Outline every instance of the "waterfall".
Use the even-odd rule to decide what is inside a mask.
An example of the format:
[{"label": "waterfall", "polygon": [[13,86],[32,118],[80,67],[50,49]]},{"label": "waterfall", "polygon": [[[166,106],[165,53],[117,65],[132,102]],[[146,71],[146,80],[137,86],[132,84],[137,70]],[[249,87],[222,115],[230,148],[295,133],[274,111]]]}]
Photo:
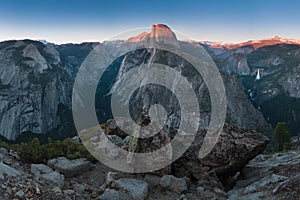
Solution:
[{"label": "waterfall", "polygon": [[260,73],[260,69],[258,69],[257,75],[255,79],[256,80],[260,80],[261,76]]}]

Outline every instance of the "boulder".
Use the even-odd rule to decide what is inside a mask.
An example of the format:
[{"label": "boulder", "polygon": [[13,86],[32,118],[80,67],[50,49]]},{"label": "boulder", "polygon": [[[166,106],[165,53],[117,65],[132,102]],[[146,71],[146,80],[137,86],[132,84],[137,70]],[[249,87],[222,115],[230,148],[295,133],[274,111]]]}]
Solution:
[{"label": "boulder", "polygon": [[[161,176],[172,174],[176,177],[187,177],[194,180],[199,180],[198,185],[210,190],[212,190],[216,187],[222,191],[227,190],[233,187],[240,172],[247,164],[251,160],[264,151],[268,143],[269,139],[262,134],[252,130],[241,128],[235,125],[225,124],[215,145],[209,154],[202,158],[198,157],[201,146],[205,138],[208,129],[200,129],[196,134],[194,140],[183,155],[169,166],[153,172],[151,173]],[[138,138],[137,145],[135,152],[140,153],[154,152],[170,143],[173,138],[162,130],[151,138]],[[170,148],[166,148],[165,155],[155,155],[155,161],[148,164],[154,165],[165,162],[167,158],[171,158],[175,148],[176,148],[180,145],[186,145],[184,140],[172,144]],[[123,149],[126,150],[130,150],[130,142],[125,142]],[[111,130],[110,135],[118,134],[118,132],[114,133],[115,126],[111,126]],[[132,163],[135,167],[139,167],[139,162],[133,160]]]},{"label": "boulder", "polygon": [[[203,158],[198,158],[199,151],[206,135],[207,129],[200,129],[196,134],[194,140],[185,153],[171,165],[151,173],[161,176],[170,174],[172,169],[173,175],[177,177],[184,177],[200,179],[208,178],[207,182],[211,182],[209,175],[213,175],[212,179],[217,176],[216,181],[220,183],[219,178],[223,181],[235,182],[234,176],[251,160],[264,151],[268,143],[269,139],[264,135],[252,130],[244,129],[234,125],[225,124],[216,144],[210,153]],[[165,144],[169,144],[172,139],[173,138],[162,130],[154,136],[149,138],[139,138],[135,152],[142,153],[153,152],[155,162],[148,163],[152,165],[156,166],[167,161],[165,159],[171,159],[174,153],[174,149],[181,145],[186,145],[184,140],[174,143],[170,148]],[[110,125],[110,135],[118,135],[118,130],[113,121],[108,121]],[[164,155],[156,155],[155,151],[166,146]],[[125,142],[123,149],[128,151],[130,148],[130,142]],[[140,167],[138,162],[133,160],[131,164],[136,167]],[[223,190],[222,186],[218,187]]]},{"label": "boulder", "polygon": [[60,187],[63,187],[64,183],[64,175],[63,175],[56,171],[54,172],[49,166],[42,164],[31,164],[31,173],[34,174],[35,179],[42,183],[46,181],[47,182],[49,182]]},{"label": "boulder", "polygon": [[185,194],[181,194],[179,198],[177,199],[180,200],[188,200],[187,196]]},{"label": "boulder", "polygon": [[160,181],[161,177],[155,174],[153,174],[147,173],[144,178],[144,182],[145,181],[151,186],[156,186],[160,185]]},{"label": "boulder", "polygon": [[86,189],[87,185],[86,187],[86,184],[82,184],[76,183],[75,184],[74,183],[72,187],[75,192],[79,193],[83,193]]},{"label": "boulder", "polygon": [[2,160],[6,157],[8,156],[8,150],[5,148],[1,147],[0,150],[0,160]]},{"label": "boulder", "polygon": [[91,162],[84,158],[74,159],[76,160],[70,160],[64,157],[61,157],[57,158],[49,160],[47,164],[52,168],[58,171],[63,174],[67,177],[73,177],[78,175],[86,171],[90,170],[92,166],[91,163]]},{"label": "boulder", "polygon": [[16,170],[16,169],[9,166],[5,164],[1,161],[0,164],[0,179],[4,179],[6,177],[15,177],[20,175],[23,174],[21,171]]},{"label": "boulder", "polygon": [[114,134],[112,135],[116,135],[120,137],[126,137],[127,135],[127,133],[121,130],[118,126],[118,125],[114,119],[110,119],[106,122],[105,127],[105,134],[109,135]]},{"label": "boulder", "polygon": [[119,191],[112,189],[106,189],[102,195],[98,197],[98,200],[132,200],[132,197],[130,195],[123,191]]},{"label": "boulder", "polygon": [[201,193],[204,192],[205,188],[204,190],[204,187],[200,186],[196,188],[197,192]]},{"label": "boulder", "polygon": [[148,183],[142,180],[130,178],[122,178],[115,181],[114,180],[114,184],[111,184],[111,187],[114,187],[115,189],[123,191],[127,193],[133,198],[130,199],[139,200],[143,200],[147,197],[148,193]]},{"label": "boulder", "polygon": [[21,198],[24,197],[25,194],[23,190],[20,190],[16,193],[15,194],[16,196]]},{"label": "boulder", "polygon": [[31,173],[36,174],[45,174],[53,172],[53,171],[49,166],[42,164],[31,164]]},{"label": "boulder", "polygon": [[164,188],[174,191],[178,193],[180,193],[187,190],[188,189],[187,186],[186,180],[183,178],[178,178],[172,175],[166,175],[162,177],[160,181],[160,185]]},{"label": "boulder", "polygon": [[74,136],[72,139],[73,142],[77,143],[81,143],[80,137],[78,136]]},{"label": "boulder", "polygon": [[56,185],[60,187],[63,187],[64,185],[64,175],[63,175],[58,172],[50,172],[52,173],[42,174],[39,176],[37,176],[37,179],[45,181],[47,181],[51,182]]},{"label": "boulder", "polygon": [[63,190],[63,193],[67,195],[67,196],[71,196],[75,194],[75,191],[71,189],[66,189],[68,190]]},{"label": "boulder", "polygon": [[110,141],[119,147],[121,147],[125,144],[123,140],[119,136],[115,135],[109,135],[107,136]]},{"label": "boulder", "polygon": [[239,171],[251,160],[259,154],[263,152],[269,141],[267,137],[257,132],[251,130],[243,129],[233,125],[225,124],[216,144],[210,153],[205,158],[199,158],[198,154],[205,136],[207,130],[203,129],[198,131],[193,142],[184,155],[172,164],[172,171],[174,171],[174,175],[178,177],[182,177],[186,176],[192,178],[201,179],[209,173],[216,174],[218,178],[225,179],[230,176],[234,176]]},{"label": "boulder", "polygon": [[55,193],[62,193],[62,192],[61,188],[56,186],[57,187],[52,188],[52,191]]}]

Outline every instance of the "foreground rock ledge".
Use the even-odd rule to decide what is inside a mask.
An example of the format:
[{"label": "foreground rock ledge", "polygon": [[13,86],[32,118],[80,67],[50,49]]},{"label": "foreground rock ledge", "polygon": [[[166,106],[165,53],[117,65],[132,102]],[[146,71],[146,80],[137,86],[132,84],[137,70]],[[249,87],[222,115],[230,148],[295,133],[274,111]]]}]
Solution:
[{"label": "foreground rock ledge", "polygon": [[[217,187],[223,190],[228,190],[233,186],[239,174],[238,174],[247,164],[251,160],[264,151],[268,143],[269,139],[262,134],[252,130],[244,129],[234,125],[225,124],[216,144],[210,153],[205,157],[201,159],[198,156],[199,151],[206,135],[207,130],[203,129],[199,130],[193,142],[185,153],[171,165],[154,173],[160,176],[171,174],[177,177],[187,177],[193,180],[200,180],[198,183],[206,188],[209,187],[213,188]],[[144,152],[146,148],[148,153],[157,150],[153,147],[161,147],[169,143],[171,138],[162,133],[158,133],[157,136],[165,135],[162,137],[155,137],[144,139],[138,139],[138,148],[137,152]],[[115,126],[111,126],[112,122],[106,124],[106,134],[113,135],[121,137],[125,137],[124,132],[120,135],[120,130]],[[171,154],[175,147],[182,144],[177,144],[169,150]],[[124,149],[129,149],[125,141]]]},{"label": "foreground rock ledge", "polygon": [[195,140],[183,156],[176,161],[172,166],[172,171],[176,177],[182,177],[186,176],[195,179],[201,179],[205,180],[208,177],[215,179],[215,175],[225,184],[251,160],[264,151],[268,143],[269,139],[265,136],[255,131],[240,128],[233,125],[225,124],[225,125],[216,145],[215,145],[213,149],[205,158],[201,159],[198,158],[198,153],[200,149],[206,133],[206,130],[200,130],[197,134]]}]

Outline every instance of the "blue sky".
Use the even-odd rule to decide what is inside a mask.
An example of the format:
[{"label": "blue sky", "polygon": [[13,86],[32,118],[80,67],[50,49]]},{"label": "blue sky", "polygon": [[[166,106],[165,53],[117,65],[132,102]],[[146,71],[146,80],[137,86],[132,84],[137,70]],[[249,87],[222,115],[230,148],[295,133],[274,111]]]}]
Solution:
[{"label": "blue sky", "polygon": [[300,1],[294,0],[211,0],[204,1],[198,0],[193,1],[185,0],[178,1],[176,0],[153,0],[149,1],[141,0],[123,1],[112,0],[106,1],[94,0],[3,0],[0,3],[0,41],[12,39],[22,39],[26,38],[35,39],[45,39],[52,42],[59,43],[93,41],[101,41],[109,39],[114,35],[120,32],[141,27],[149,27],[155,23],[164,23],[168,25],[173,29],[185,34],[191,39],[196,40],[222,41],[235,42],[268,37],[272,37],[278,35],[282,37],[295,38],[300,38]]}]

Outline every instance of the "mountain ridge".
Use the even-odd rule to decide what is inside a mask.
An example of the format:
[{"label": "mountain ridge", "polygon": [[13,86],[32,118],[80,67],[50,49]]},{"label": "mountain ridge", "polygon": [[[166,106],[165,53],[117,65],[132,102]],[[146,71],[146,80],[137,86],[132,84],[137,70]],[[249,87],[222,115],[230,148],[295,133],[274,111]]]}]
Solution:
[{"label": "mountain ridge", "polygon": [[[87,42],[79,44],[48,45],[37,41],[29,40],[12,41],[0,42],[0,58],[1,62],[0,69],[2,75],[0,79],[0,99],[2,103],[0,115],[0,133],[7,138],[14,140],[23,132],[30,132],[43,133],[58,130],[63,133],[62,123],[72,127],[71,118],[71,102],[70,97],[74,78],[82,62],[96,45],[100,45],[112,52],[121,44],[128,43],[128,41],[117,41],[102,43]],[[284,45],[278,46],[274,45],[256,48],[242,46],[229,50],[224,48],[216,49],[207,44],[203,44],[224,76],[224,81],[232,88],[228,90],[230,110],[230,122],[238,124],[247,128],[252,128],[261,121],[261,125],[268,126],[266,120],[274,125],[277,120],[291,121],[290,114],[292,118],[293,131],[300,130],[296,124],[298,117],[298,111],[293,108],[288,109],[287,117],[283,118],[271,117],[270,108],[266,106],[266,102],[274,100],[276,96],[284,95],[288,102],[293,98],[296,98],[295,106],[297,107],[300,94],[298,86],[299,82],[297,76],[291,78],[292,74],[300,76],[299,61],[300,50],[298,46],[292,47]],[[183,42],[178,40],[172,30],[168,27],[159,24],[153,25],[150,33],[143,33],[131,39],[134,43],[152,40],[159,41],[163,38],[167,38],[167,43],[174,44],[187,45],[195,51],[199,51],[201,47],[198,41],[196,47],[193,42]],[[180,61],[172,55],[161,52],[143,51],[133,53],[126,58],[122,58],[125,71],[141,63],[137,62],[141,57],[146,63],[150,55],[158,61],[163,61],[173,66],[188,71],[185,66],[178,66]],[[255,82],[255,75],[261,68],[261,79]],[[271,41],[280,42],[288,41],[275,36]],[[197,79],[193,78],[195,85],[203,84]],[[237,100],[236,96],[242,97],[243,101]],[[278,77],[270,80],[270,75]],[[258,117],[252,119],[250,113]],[[274,103],[268,105],[277,105],[279,100]],[[260,117],[262,112],[266,118]]]},{"label": "mountain ridge", "polygon": [[[300,45],[300,38],[284,38],[277,36],[267,38],[263,38],[254,40],[250,40],[238,42],[212,41],[204,40],[206,41],[196,40],[178,40],[171,28],[166,25],[162,24],[154,24],[150,33],[148,32],[143,32],[135,36],[122,40],[117,39],[115,40],[104,40],[103,42],[97,41],[82,42],[78,42],[56,43],[45,40],[46,39],[40,40],[31,39],[11,40],[6,40],[0,41],[0,43],[7,42],[20,41],[24,41],[24,40],[40,42],[46,45],[56,46],[63,45],[67,45],[74,44],[72,45],[81,44],[85,44],[92,43],[101,44],[109,42],[123,41],[128,42],[140,42],[147,39],[152,38],[157,38],[156,29],[161,30],[170,30],[166,37],[174,37],[175,40],[178,41],[193,43],[199,43],[203,45],[208,46],[211,48],[231,50],[247,46],[252,46],[255,50],[259,48],[267,46],[271,46],[281,44],[287,44]],[[162,38],[163,33],[158,33]],[[159,31],[162,32],[164,31]]]},{"label": "mountain ridge", "polygon": [[282,38],[278,36],[274,36],[273,38],[264,38],[256,40],[250,40],[243,42],[236,43],[222,42],[211,42],[207,41],[201,42],[200,43],[208,45],[212,48],[223,48],[229,50],[237,49],[238,48],[248,46],[252,46],[255,50],[266,46],[271,46],[281,44],[287,44],[300,45],[300,39],[284,38]]}]

